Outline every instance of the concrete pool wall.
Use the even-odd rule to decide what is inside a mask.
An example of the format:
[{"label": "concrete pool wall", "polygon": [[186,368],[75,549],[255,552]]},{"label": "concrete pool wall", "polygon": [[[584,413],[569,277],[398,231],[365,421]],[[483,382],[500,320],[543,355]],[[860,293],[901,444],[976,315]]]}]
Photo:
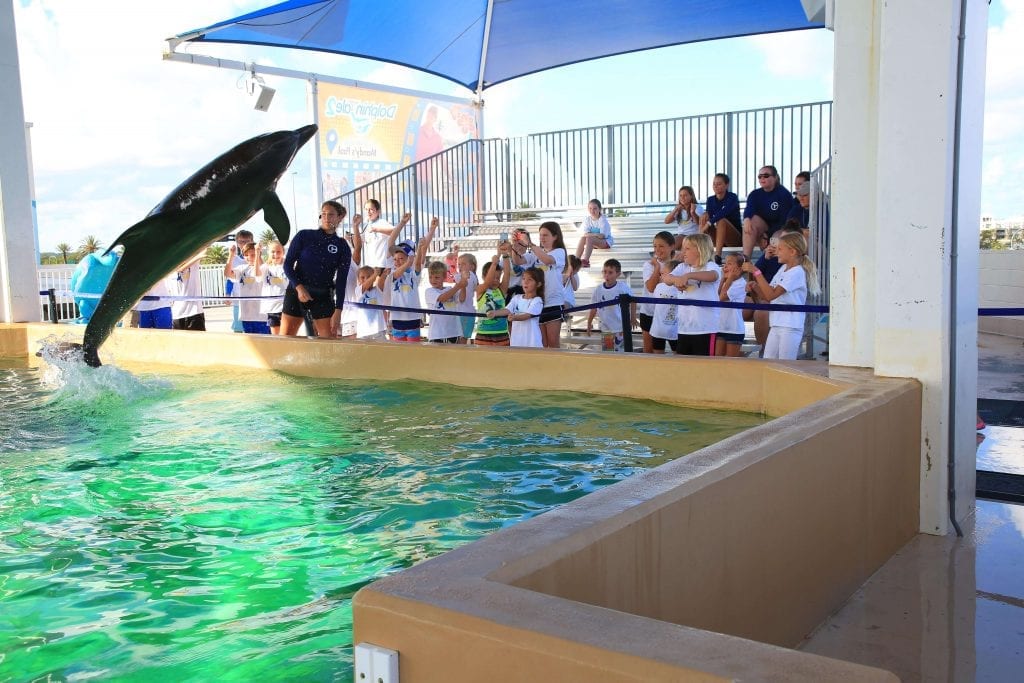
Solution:
[{"label": "concrete pool wall", "polygon": [[[644,398],[678,404],[761,412],[776,419],[683,457],[367,586],[354,597],[355,639],[399,651],[402,681],[550,680],[555,681],[684,680],[896,680],[890,673],[792,650],[918,530],[921,389],[915,380],[875,378],[869,371],[837,371],[820,364],[784,364],[742,359],[701,359],[524,350],[315,341],[207,333],[118,330],[103,348],[120,364],[227,365],[272,369],[303,376],[420,380],[490,388],[566,390]],[[0,356],[28,356],[52,333],[81,335],[81,327],[29,324],[0,326]]]}]

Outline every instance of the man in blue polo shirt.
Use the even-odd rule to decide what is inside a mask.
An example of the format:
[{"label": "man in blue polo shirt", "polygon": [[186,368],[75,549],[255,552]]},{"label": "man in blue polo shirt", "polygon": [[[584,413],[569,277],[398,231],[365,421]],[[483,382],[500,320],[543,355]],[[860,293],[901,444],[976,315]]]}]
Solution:
[{"label": "man in blue polo shirt", "polygon": [[743,253],[749,259],[755,246],[763,236],[770,238],[772,234],[783,226],[794,202],[792,193],[779,182],[777,168],[769,165],[761,168],[758,173],[759,187],[748,195],[743,218]]}]

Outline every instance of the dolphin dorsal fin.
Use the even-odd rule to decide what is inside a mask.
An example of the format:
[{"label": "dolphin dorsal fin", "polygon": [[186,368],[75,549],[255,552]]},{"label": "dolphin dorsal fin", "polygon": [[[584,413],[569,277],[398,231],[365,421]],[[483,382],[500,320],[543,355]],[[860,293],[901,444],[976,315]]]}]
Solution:
[{"label": "dolphin dorsal fin", "polygon": [[290,222],[286,211],[281,203],[279,198],[274,191],[270,190],[265,193],[261,207],[263,211],[264,221],[274,230],[275,234],[282,245],[286,244],[290,235]]}]

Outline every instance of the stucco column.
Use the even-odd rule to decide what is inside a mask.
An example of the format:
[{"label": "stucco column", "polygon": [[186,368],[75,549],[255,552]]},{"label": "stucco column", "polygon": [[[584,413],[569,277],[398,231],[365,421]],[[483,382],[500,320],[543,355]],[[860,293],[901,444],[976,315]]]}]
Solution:
[{"label": "stucco column", "polygon": [[32,217],[28,157],[13,7],[13,2],[0,1],[0,94],[0,167],[0,322],[38,321],[41,315],[37,279],[38,250]]},{"label": "stucco column", "polygon": [[[923,385],[920,530],[940,534],[948,532],[947,467],[951,451],[956,457],[957,518],[969,513],[974,503],[974,430],[977,365],[976,334],[978,226],[987,15],[986,0],[967,0],[959,160],[954,153],[961,0],[903,0],[897,3],[871,2],[836,2],[833,246],[831,363],[872,367],[879,376],[916,377]],[[956,400],[955,435],[950,432],[950,404]],[[959,219],[957,238],[954,243],[954,205]],[[958,275],[952,273],[955,252]]]}]

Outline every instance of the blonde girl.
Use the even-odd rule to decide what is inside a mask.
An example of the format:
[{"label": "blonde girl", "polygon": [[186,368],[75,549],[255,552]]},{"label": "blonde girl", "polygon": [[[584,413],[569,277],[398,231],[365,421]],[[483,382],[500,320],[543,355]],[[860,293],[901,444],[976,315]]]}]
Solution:
[{"label": "blonde girl", "polygon": [[260,303],[261,312],[267,316],[267,323],[271,333],[277,335],[281,334],[281,316],[283,305],[283,297],[287,284],[287,279],[284,273],[284,266],[285,252],[282,244],[276,240],[268,243],[269,262],[262,268],[262,296],[275,298],[264,298]]},{"label": "blonde girl", "polygon": [[[674,235],[667,231],[660,231],[654,237],[652,243],[651,259],[643,265],[642,275],[644,286],[643,297],[654,297],[656,288],[660,284],[662,271],[667,265],[672,257],[675,241]],[[651,331],[655,311],[655,304],[642,303],[637,306],[637,315],[642,332],[644,353],[655,353],[655,344]],[[664,344],[660,345],[663,353]],[[666,272],[671,271],[669,267]]]},{"label": "blonde girl", "polygon": [[[716,339],[715,356],[740,356],[743,342],[745,338],[745,325],[741,309],[722,308],[719,314],[719,333]],[[719,299],[723,302],[743,303],[746,298],[746,290],[747,280],[742,268],[745,258],[741,253],[733,253],[727,256],[722,268],[722,278],[719,290]]]},{"label": "blonde girl", "polygon": [[[743,267],[745,272],[753,273],[753,282],[764,300],[781,304],[802,305],[806,304],[808,293],[815,294],[819,292],[817,271],[815,265],[807,255],[807,244],[803,236],[797,232],[780,236],[776,251],[777,257],[782,266],[770,283],[766,281],[761,271],[748,262]],[[763,358],[796,360],[804,330],[805,312],[771,311],[769,315],[769,333],[766,341]]]},{"label": "blonde girl", "polygon": [[[717,302],[721,269],[713,260],[714,246],[710,237],[705,232],[683,236],[681,254],[682,264],[672,271],[670,275],[662,276],[662,282],[675,286],[681,291],[680,299],[712,303]],[[714,354],[719,323],[719,308],[709,306],[681,306],[679,313],[679,326],[676,353],[686,355],[710,356]]]},{"label": "blonde girl", "polygon": [[588,214],[585,218],[581,227],[584,233],[580,238],[575,255],[581,262],[581,267],[590,268],[590,259],[593,249],[610,249],[614,244],[609,221],[603,213],[601,202],[596,198],[590,200],[588,204]]}]

